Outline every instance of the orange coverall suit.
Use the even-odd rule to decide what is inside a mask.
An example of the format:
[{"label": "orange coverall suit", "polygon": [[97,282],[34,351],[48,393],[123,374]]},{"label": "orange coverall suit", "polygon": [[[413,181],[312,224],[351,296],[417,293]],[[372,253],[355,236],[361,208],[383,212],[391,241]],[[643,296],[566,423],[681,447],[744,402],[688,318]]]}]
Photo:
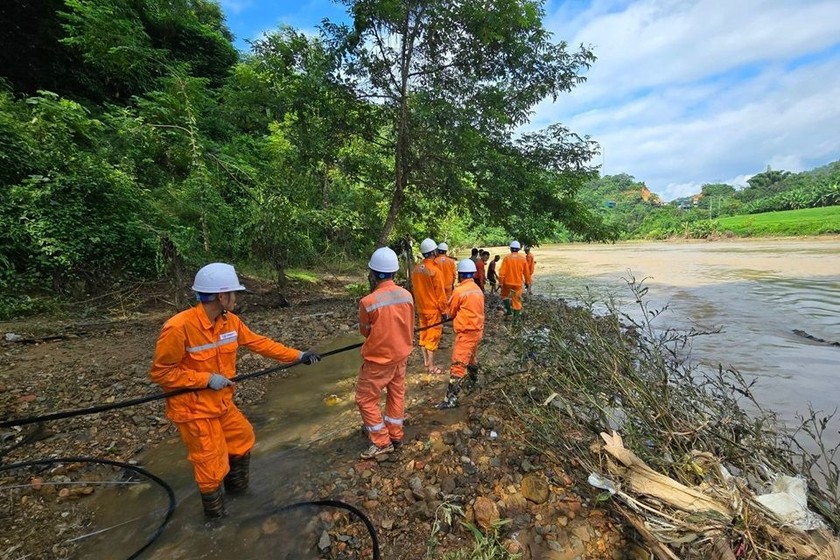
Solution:
[{"label": "orange coverall suit", "polygon": [[[535,261],[534,257],[532,253],[527,253],[525,256],[529,271],[529,275],[532,280],[534,272],[535,268]],[[529,284],[530,286],[530,281]]]},{"label": "orange coverall suit", "polygon": [[522,310],[521,295],[522,295],[523,283],[527,284],[531,284],[531,276],[529,267],[527,261],[524,256],[518,252],[512,252],[502,260],[499,272],[499,282],[501,286],[501,296],[504,301],[506,299],[511,300],[511,306],[514,311]]},{"label": "orange coverall suit", "polygon": [[[447,302],[443,278],[443,274],[440,269],[431,258],[427,258],[413,268],[412,279],[413,295],[419,318],[419,327],[423,328],[441,322],[443,313],[447,311]],[[442,324],[437,327],[420,331],[419,343],[421,347],[433,352],[437,351],[442,333]]]},{"label": "orange coverall suit", "polygon": [[475,261],[476,267],[476,272],[474,278],[476,283],[483,292],[485,288],[486,279],[486,275],[485,268],[486,264],[483,259],[479,259]]},{"label": "orange coverall suit", "polygon": [[[166,391],[184,388],[206,388],[212,373],[218,373],[228,378],[235,378],[237,349],[241,345],[264,356],[283,362],[295,362],[302,355],[301,351],[287,347],[268,338],[254,333],[235,315],[230,312],[211,323],[203,307],[199,304],[172,317],[164,325],[157,343],[150,377]],[[234,386],[229,386],[217,391],[209,389],[173,396],[166,399],[166,416],[177,425],[188,454],[200,492],[211,493],[217,489],[229,471],[229,456],[240,456],[249,452],[255,443],[254,429],[233,402]]]},{"label": "orange coverall suit", "polygon": [[452,378],[464,378],[468,365],[476,364],[478,346],[482,338],[485,315],[484,308],[484,293],[481,289],[470,277],[461,281],[458,287],[456,287],[449,305],[448,314],[454,318],[453,325],[455,336],[450,373]]},{"label": "orange coverall suit", "polygon": [[[414,308],[412,296],[408,291],[398,286],[391,279],[380,282],[372,293],[361,299],[359,307],[359,330],[366,339],[361,349],[363,360],[358,379],[355,399],[372,443],[380,447],[387,446],[391,440],[403,441],[403,427],[406,370],[408,358],[413,348],[414,322]],[[380,397],[382,390],[387,388],[387,393],[384,419],[380,410]]]},{"label": "orange coverall suit", "polygon": [[456,272],[457,264],[455,260],[446,255],[440,254],[434,261],[437,266],[441,270],[444,286],[446,301],[451,297],[456,279]]}]

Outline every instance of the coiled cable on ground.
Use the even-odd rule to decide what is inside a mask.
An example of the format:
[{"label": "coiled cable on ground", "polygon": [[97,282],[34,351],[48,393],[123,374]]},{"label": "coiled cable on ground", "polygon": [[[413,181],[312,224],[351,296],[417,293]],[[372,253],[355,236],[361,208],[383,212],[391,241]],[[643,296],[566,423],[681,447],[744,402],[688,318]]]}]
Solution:
[{"label": "coiled cable on ground", "polygon": [[111,460],[87,457],[60,457],[54,458],[33,460],[0,466],[0,473],[13,470],[59,463],[87,463],[113,466],[122,468],[138,474],[150,480],[164,489],[168,497],[168,507],[163,520],[149,539],[138,549],[129,556],[126,560],[133,560],[152,545],[161,535],[174,514],[176,503],[175,494],[171,486],[159,477],[138,466],[127,463]]}]

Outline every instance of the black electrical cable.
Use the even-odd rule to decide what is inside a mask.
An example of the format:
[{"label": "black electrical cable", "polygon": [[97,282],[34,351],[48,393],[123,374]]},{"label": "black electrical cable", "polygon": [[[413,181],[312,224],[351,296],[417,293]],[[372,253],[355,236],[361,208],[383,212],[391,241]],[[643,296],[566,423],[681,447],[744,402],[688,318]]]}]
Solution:
[{"label": "black electrical cable", "polygon": [[[79,416],[94,414],[111,410],[125,408],[192,392],[206,390],[207,386],[199,388],[184,388],[166,392],[153,394],[123,401],[80,409],[60,412],[39,416],[28,417],[20,419],[7,420],[0,422],[0,428],[6,428],[62,419]],[[263,376],[293,367],[302,362],[296,361],[291,363],[279,365],[234,377],[230,381],[237,382]],[[321,353],[321,358],[326,357],[360,347],[365,343],[356,343],[333,350]],[[417,332],[442,325],[453,319],[447,319],[437,323],[416,330]]]},{"label": "black electrical cable", "polygon": [[[164,520],[149,540],[140,548],[129,556],[127,560],[134,560],[154,542],[159,538],[174,513],[176,503],[174,491],[164,480],[140,467],[126,463],[111,460],[83,457],[62,457],[58,458],[34,460],[0,466],[0,473],[20,468],[66,462],[81,462],[117,466],[137,473],[148,478],[162,487],[168,493],[169,505]],[[90,414],[137,405],[177,395],[207,389],[205,388],[183,389],[150,395],[121,402],[40,416],[0,422],[0,427],[21,426],[36,423]],[[369,518],[359,509],[347,503],[336,500],[317,500],[290,504],[277,509],[276,513],[307,507],[336,507],[349,511],[362,520],[372,539],[373,551],[373,560],[381,560],[379,543],[375,528]],[[258,377],[293,367],[301,362],[297,361],[289,364],[283,364],[232,378],[234,382]],[[323,358],[360,347],[365,343],[357,343],[319,354]],[[439,322],[416,330],[420,331],[440,326],[453,319],[445,319]],[[13,449],[25,443],[29,438],[11,448]]]},{"label": "black electrical cable", "polygon": [[347,510],[358,517],[364,524],[370,535],[372,542],[373,556],[373,560],[381,560],[378,537],[375,528],[367,515],[357,508],[347,503],[336,500],[316,500],[310,501],[299,502],[280,507],[270,515],[301,508],[310,507],[334,507]]},{"label": "black electrical cable", "polygon": [[88,463],[115,466],[131,471],[143,476],[162,487],[168,495],[169,502],[166,514],[162,522],[152,536],[147,540],[145,544],[130,555],[126,560],[134,560],[160,537],[173,515],[176,505],[175,493],[169,484],[159,477],[138,466],[122,462],[88,457],[62,457],[46,459],[34,460],[0,466],[0,473],[12,470],[58,463]]}]

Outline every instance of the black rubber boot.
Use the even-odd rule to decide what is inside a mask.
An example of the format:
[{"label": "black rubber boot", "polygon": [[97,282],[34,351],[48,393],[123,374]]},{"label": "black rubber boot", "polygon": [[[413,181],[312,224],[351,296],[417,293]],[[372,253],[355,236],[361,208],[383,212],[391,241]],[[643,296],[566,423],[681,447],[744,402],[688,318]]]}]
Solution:
[{"label": "black rubber boot", "polygon": [[250,452],[238,457],[232,456],[229,457],[230,471],[224,479],[224,486],[227,493],[232,495],[244,492],[247,488],[249,484]]},{"label": "black rubber boot", "polygon": [[446,396],[442,402],[437,405],[437,409],[450,409],[458,406],[458,397],[461,387],[462,378],[453,378],[455,379],[450,379],[447,390]]},{"label": "black rubber boot", "polygon": [[468,377],[469,381],[473,384],[477,384],[478,380],[478,376],[479,368],[477,364],[471,364],[467,366]]},{"label": "black rubber boot", "polygon": [[201,493],[201,497],[204,513],[206,519],[216,519],[221,518],[227,515],[224,505],[224,497],[222,488],[221,486],[211,493]]}]

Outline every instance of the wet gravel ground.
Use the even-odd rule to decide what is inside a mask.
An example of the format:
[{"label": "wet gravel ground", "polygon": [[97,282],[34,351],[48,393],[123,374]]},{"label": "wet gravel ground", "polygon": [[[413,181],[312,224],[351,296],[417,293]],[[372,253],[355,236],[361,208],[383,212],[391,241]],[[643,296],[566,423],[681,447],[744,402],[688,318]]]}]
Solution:
[{"label": "wet gravel ground", "polygon": [[[454,412],[433,409],[445,390],[445,378],[420,374],[420,355],[413,355],[410,367],[408,425],[405,446],[382,461],[356,459],[365,442],[358,433],[323,443],[322,465],[301,476],[290,493],[306,500],[315,497],[344,500],[367,512],[376,526],[385,558],[440,558],[448,551],[471,550],[475,541],[462,521],[490,531],[497,525],[499,545],[525,559],[620,558],[625,545],[622,528],[603,510],[589,500],[591,491],[576,484],[572,465],[554,455],[534,452],[526,443],[527,430],[500,397],[505,383],[515,383],[515,372],[502,354],[510,333],[491,311],[482,352],[482,380]],[[19,418],[121,401],[159,391],[147,375],[160,326],[173,313],[164,310],[92,326],[45,320],[0,324],[0,329],[28,338],[59,334],[68,336],[38,343],[0,342],[0,420]],[[0,560],[23,558],[73,558],[76,548],[71,539],[85,532],[92,516],[85,501],[99,490],[98,482],[114,472],[84,465],[63,463],[41,468],[0,472]],[[19,428],[2,429],[2,464],[52,457],[87,456],[134,463],[149,448],[178,435],[175,428],[164,416],[161,400],[129,408]],[[290,308],[265,308],[258,297],[249,296],[239,314],[251,329],[294,347],[310,348],[356,331],[356,302],[329,292],[302,293]],[[365,527],[340,510],[316,515],[295,538],[307,544],[312,558],[369,558],[370,544]],[[237,401],[243,406],[259,402],[273,376],[250,380],[237,388]],[[270,367],[276,363],[246,352],[240,357],[239,373]],[[254,537],[276,540],[283,530],[281,521],[268,518]],[[451,330],[444,337],[444,352],[451,343]]]}]

